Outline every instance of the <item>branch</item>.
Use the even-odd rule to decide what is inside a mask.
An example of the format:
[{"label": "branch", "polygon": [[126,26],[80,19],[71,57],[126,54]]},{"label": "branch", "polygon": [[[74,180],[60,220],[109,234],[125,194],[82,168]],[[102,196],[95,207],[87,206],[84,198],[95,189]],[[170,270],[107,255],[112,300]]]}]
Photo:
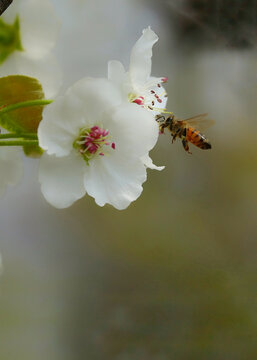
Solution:
[{"label": "branch", "polygon": [[1,16],[3,12],[7,9],[12,2],[14,0],[0,0],[0,16]]}]

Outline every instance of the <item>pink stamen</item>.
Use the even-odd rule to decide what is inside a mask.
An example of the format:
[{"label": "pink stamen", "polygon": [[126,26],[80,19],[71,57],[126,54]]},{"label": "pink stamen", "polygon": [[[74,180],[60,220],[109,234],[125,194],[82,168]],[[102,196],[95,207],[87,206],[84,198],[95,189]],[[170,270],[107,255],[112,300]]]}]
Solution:
[{"label": "pink stamen", "polygon": [[142,96],[138,98],[133,101],[135,103],[139,105],[143,105],[145,103],[143,101],[144,99]]},{"label": "pink stamen", "polygon": [[168,77],[165,77],[161,79],[163,83],[166,83],[168,81]]},{"label": "pink stamen", "polygon": [[[94,126],[85,134],[84,139],[84,145],[85,147],[84,152],[89,152],[90,154],[94,154],[98,152],[103,145],[107,145],[106,146],[110,145],[110,142],[107,141],[107,136],[109,135],[109,131],[104,129],[97,126]],[[112,142],[111,146],[114,150],[115,148],[115,144],[113,143]],[[102,152],[98,154],[102,156],[105,154]]]}]

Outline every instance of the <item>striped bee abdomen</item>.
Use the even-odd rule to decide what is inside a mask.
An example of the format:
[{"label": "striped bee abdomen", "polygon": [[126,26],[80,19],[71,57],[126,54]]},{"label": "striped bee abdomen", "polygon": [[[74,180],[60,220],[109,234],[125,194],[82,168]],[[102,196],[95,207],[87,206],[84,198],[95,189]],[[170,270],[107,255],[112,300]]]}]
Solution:
[{"label": "striped bee abdomen", "polygon": [[211,149],[211,145],[209,141],[205,138],[206,137],[197,130],[191,127],[188,127],[187,129],[186,136],[186,140],[193,144],[194,145],[202,149]]}]

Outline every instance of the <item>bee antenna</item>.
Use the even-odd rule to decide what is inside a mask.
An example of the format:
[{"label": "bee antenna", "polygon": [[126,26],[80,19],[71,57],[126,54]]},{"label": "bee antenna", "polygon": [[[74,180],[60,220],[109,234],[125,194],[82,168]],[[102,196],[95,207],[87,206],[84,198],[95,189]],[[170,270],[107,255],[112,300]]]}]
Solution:
[{"label": "bee antenna", "polygon": [[169,112],[165,110],[167,109],[164,109],[162,112],[162,113],[167,114],[173,115],[173,112]]}]

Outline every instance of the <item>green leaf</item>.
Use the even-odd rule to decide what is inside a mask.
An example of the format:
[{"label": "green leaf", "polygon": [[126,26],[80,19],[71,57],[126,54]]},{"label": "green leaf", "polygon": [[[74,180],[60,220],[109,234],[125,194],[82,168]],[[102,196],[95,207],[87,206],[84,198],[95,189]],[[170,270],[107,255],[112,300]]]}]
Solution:
[{"label": "green leaf", "polygon": [[23,50],[20,37],[20,28],[19,17],[17,16],[13,24],[11,25],[4,22],[2,18],[0,18],[0,65],[6,60],[11,53],[17,50],[19,51],[23,51]]},{"label": "green leaf", "polygon": [[22,133],[37,133],[37,129],[42,118],[42,113],[44,106],[52,101],[44,100],[44,95],[41,84],[39,83],[37,79],[20,75],[14,75],[0,78],[0,126],[11,132],[19,134]]}]

